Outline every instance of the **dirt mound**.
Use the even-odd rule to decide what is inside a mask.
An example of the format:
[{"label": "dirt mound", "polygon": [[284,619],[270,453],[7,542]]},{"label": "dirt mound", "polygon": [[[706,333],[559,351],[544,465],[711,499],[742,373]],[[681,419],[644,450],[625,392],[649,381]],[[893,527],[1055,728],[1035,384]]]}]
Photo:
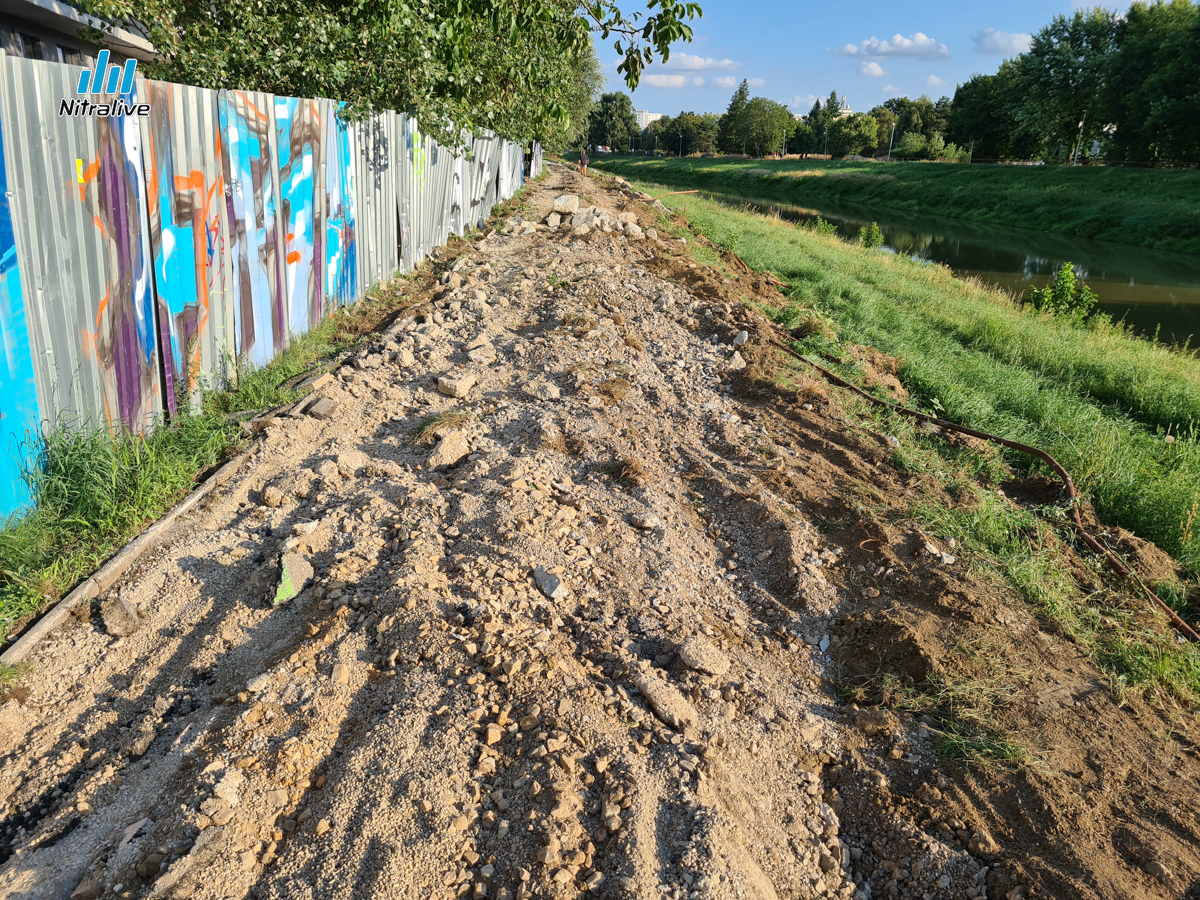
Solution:
[{"label": "dirt mound", "polygon": [[[893,468],[886,438],[846,424],[833,394],[801,372],[779,391],[780,363],[759,339],[766,324],[737,301],[749,290],[770,301],[774,289],[756,277],[698,267],[679,242],[635,233],[662,225],[649,204],[558,167],[502,228],[436,264],[428,303],[393,323],[305,407],[265,423],[245,469],[109,595],[137,608],[141,630],[117,639],[99,617],[63,627],[37,651],[26,699],[0,706],[0,886],[7,897],[550,898],[694,898],[1180,896],[1197,879],[1194,748],[1183,734],[1153,734],[1167,719],[1137,704],[1119,708],[1078,650],[1042,632],[1029,612],[903,520],[913,496],[940,496],[931,480]],[[1045,735],[1045,770],[964,772],[941,758],[938,722],[901,704],[906,685],[998,659],[1028,669],[1026,697],[993,699],[1000,721]],[[552,231],[539,224],[563,191],[607,214]],[[1150,790],[1166,767],[1179,777]]]}]

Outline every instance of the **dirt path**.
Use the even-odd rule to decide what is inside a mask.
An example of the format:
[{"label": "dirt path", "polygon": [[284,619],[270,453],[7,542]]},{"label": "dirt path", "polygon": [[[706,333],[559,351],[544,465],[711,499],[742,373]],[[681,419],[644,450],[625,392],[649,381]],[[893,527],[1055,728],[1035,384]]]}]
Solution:
[{"label": "dirt path", "polygon": [[[36,652],[28,696],[1,707],[0,895],[17,898],[573,898],[1025,897],[1036,893],[995,864],[1001,853],[982,814],[961,822],[925,724],[837,701],[830,653],[856,640],[842,622],[853,541],[832,542],[817,528],[843,483],[886,480],[886,443],[841,431],[831,419],[784,438],[788,418],[738,398],[730,377],[746,363],[734,348],[756,328],[745,309],[716,297],[729,280],[705,275],[673,246],[622,231],[620,213],[649,229],[658,216],[649,205],[559,167],[525,197],[525,222],[542,222],[560,193],[580,194],[607,210],[615,231],[523,226],[479,240],[458,258],[436,305],[388,330],[374,347],[317,391],[324,408],[270,421],[242,473],[106,599],[136,606],[141,627],[118,638],[98,619],[64,626]],[[299,596],[276,605],[281,559]],[[785,470],[822,486],[801,504]],[[928,557],[929,578],[954,579],[953,562]]]}]

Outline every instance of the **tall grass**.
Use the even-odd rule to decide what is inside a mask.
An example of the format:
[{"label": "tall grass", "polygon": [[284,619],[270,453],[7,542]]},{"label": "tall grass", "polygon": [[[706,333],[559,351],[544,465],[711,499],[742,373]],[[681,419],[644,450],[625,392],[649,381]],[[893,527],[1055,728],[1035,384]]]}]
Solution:
[{"label": "tall grass", "polygon": [[[27,474],[32,490],[34,508],[0,527],[0,639],[4,639],[15,623],[62,595],[150,522],[160,516],[193,487],[197,476],[240,448],[242,433],[230,415],[272,407],[298,398],[297,392],[287,387],[288,381],[357,342],[353,330],[346,331],[340,317],[327,319],[305,335],[293,338],[288,348],[266,367],[256,369],[241,364],[235,387],[205,394],[200,411],[136,435],[93,428],[59,430],[33,447],[35,463]],[[360,304],[369,315],[369,301]]]},{"label": "tall grass", "polygon": [[[1123,526],[1163,548],[1193,573],[1200,571],[1200,525],[1195,512],[1200,500],[1200,361],[1139,338],[1103,320],[1094,325],[1073,323],[1021,308],[1007,295],[954,277],[948,269],[868,250],[772,219],[689,196],[688,222],[715,242],[735,251],[753,268],[772,271],[789,285],[790,309],[778,315],[795,321],[814,311],[831,319],[844,339],[873,346],[903,361],[899,373],[917,403],[956,421],[1045,449],[1065,465],[1104,521]],[[1015,452],[1009,462],[1022,469],[1035,464]]]},{"label": "tall grass", "polygon": [[707,188],[802,205],[846,205],[914,214],[934,214],[1188,253],[1200,253],[1200,219],[1194,212],[1200,204],[1200,171],[1048,166],[1042,167],[916,163],[834,162],[804,160],[626,159],[597,160],[596,166],[632,179],[674,186]]}]

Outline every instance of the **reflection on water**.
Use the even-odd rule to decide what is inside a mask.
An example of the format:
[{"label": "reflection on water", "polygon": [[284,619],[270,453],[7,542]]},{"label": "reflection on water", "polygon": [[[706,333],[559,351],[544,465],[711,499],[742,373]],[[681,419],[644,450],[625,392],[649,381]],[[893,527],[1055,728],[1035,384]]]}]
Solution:
[{"label": "reflection on water", "polygon": [[1099,307],[1115,319],[1124,319],[1141,334],[1152,335],[1158,330],[1161,341],[1181,343],[1193,335],[1200,336],[1200,259],[1182,254],[1161,253],[1125,245],[941,217],[886,214],[841,208],[811,209],[725,194],[710,194],[716,200],[776,214],[793,221],[812,221],[819,215],[836,226],[843,237],[857,240],[859,227],[876,220],[884,236],[886,250],[947,265],[960,275],[971,275],[1020,296],[1028,286],[1045,286],[1063,262],[1069,260],[1100,299]]}]

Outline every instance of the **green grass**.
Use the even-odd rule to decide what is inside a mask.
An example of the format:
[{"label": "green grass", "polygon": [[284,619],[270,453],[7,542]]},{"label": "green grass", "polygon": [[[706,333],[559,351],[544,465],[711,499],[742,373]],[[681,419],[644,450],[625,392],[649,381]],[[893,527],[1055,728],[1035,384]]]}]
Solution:
[{"label": "green grass", "polygon": [[[1191,580],[1200,572],[1200,445],[1200,360],[1136,337],[1102,320],[1082,325],[1025,310],[1005,294],[953,277],[949,270],[861,248],[836,238],[694,197],[688,200],[688,220],[694,229],[761,271],[770,271],[787,283],[787,306],[762,310],[788,329],[800,324],[805,334],[793,346],[855,382],[862,367],[845,348],[848,342],[873,346],[900,360],[899,377],[912,394],[908,404],[951,420],[1047,450],[1063,464],[1105,523],[1122,525],[1171,553]],[[939,536],[956,538],[979,577],[1005,581],[1022,594],[1041,617],[1085,647],[1107,675],[1117,696],[1130,692],[1176,698],[1192,705],[1200,700],[1200,649],[1182,644],[1149,613],[1143,596],[1113,587],[1084,597],[1061,552],[1073,538],[1062,505],[1025,510],[998,498],[994,486],[1016,472],[1052,473],[1025,455],[988,445],[981,453],[916,430],[913,421],[847,396],[840,398],[851,416],[901,440],[892,463],[940,481],[959,502],[909,510],[908,514]],[[962,742],[1002,740],[947,718],[947,752],[983,752]],[[1007,759],[1002,741],[984,754]],[[1181,591],[1172,589],[1175,606],[1183,605]],[[660,187],[638,184],[653,195]],[[664,220],[663,234],[677,228]]]},{"label": "green grass", "polygon": [[913,163],[799,161],[636,158],[597,159],[595,166],[633,180],[725,192],[800,205],[831,205],[900,213],[940,215],[1195,254],[1200,253],[1200,218],[1194,212],[1200,204],[1200,171],[1087,167],[974,165]]},{"label": "green grass", "polygon": [[[1105,320],[1081,325],[1020,308],[1008,295],[954,277],[948,269],[872,251],[769,218],[734,210],[715,202],[690,197],[687,216],[693,227],[721,246],[734,250],[754,269],[771,271],[788,284],[789,308],[770,312],[787,328],[813,315],[829,318],[842,340],[873,346],[903,361],[898,373],[917,404],[958,422],[1047,450],[1063,464],[1104,521],[1123,526],[1169,552],[1192,574],[1200,570],[1200,444],[1200,360],[1137,338]],[[801,351],[828,352],[832,339],[818,332],[801,342]],[[1019,469],[1032,466],[1027,457],[1012,452],[1008,460]]]},{"label": "green grass", "polygon": [[[339,315],[326,320],[306,335],[296,338],[271,364],[258,370],[242,366],[235,389],[205,394],[199,413],[182,417],[169,426],[155,428],[145,435],[112,435],[103,430],[57,432],[41,443],[36,454],[41,463],[28,473],[36,508],[0,528],[0,640],[6,637],[16,622],[56,600],[194,487],[196,477],[239,449],[244,436],[230,414],[260,410],[298,399],[300,393],[285,388],[285,383],[353,345],[355,338],[340,331]],[[362,301],[365,312],[371,301]]]}]

